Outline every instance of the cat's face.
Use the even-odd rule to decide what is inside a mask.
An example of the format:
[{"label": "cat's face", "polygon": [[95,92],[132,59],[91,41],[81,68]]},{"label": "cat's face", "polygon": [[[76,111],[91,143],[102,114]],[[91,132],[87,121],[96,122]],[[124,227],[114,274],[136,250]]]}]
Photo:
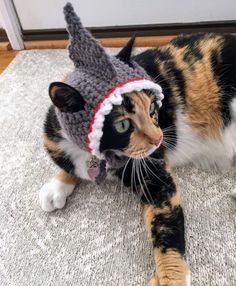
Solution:
[{"label": "cat's face", "polygon": [[106,116],[103,129],[103,136],[101,139],[100,152],[111,150],[115,151],[119,154],[122,154],[134,158],[141,158],[149,156],[152,153],[162,144],[163,134],[158,123],[158,107],[155,96],[149,94],[144,91],[134,92],[124,95],[124,99],[121,106],[115,106],[109,115]]}]

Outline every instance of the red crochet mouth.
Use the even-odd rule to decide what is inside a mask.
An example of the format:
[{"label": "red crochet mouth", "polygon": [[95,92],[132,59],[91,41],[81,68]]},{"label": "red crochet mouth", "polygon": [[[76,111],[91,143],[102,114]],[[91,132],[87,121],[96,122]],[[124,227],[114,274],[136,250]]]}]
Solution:
[{"label": "red crochet mouth", "polygon": [[95,109],[94,112],[90,125],[88,129],[88,132],[86,140],[86,147],[91,154],[92,150],[89,145],[90,145],[91,142],[89,138],[89,134],[92,132],[94,121],[95,123],[95,117],[97,113],[100,109],[103,103],[117,88],[121,88],[122,87],[126,84],[135,81],[143,80],[145,79],[141,77],[139,78],[133,78],[123,82],[113,87],[109,90],[98,104]]}]

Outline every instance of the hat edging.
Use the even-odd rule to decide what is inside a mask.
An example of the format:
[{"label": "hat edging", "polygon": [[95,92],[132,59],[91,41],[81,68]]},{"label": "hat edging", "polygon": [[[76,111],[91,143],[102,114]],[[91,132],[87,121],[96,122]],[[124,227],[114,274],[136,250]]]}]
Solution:
[{"label": "hat edging", "polygon": [[149,89],[157,92],[157,102],[160,108],[161,106],[161,100],[165,97],[162,93],[162,88],[157,84],[153,82],[142,77],[130,79],[117,85],[108,91],[106,95],[102,99],[96,107],[89,127],[87,137],[86,144],[88,151],[100,159],[103,159],[103,155],[99,151],[100,146],[100,142],[103,134],[102,131],[104,123],[105,117],[107,115],[112,111],[113,105],[121,105],[123,99],[122,95],[134,91],[139,91],[143,89]]}]

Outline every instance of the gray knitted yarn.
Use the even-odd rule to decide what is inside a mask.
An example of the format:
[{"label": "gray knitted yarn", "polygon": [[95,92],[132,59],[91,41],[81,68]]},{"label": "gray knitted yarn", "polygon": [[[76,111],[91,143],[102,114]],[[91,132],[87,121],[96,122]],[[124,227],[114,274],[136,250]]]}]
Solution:
[{"label": "gray knitted yarn", "polygon": [[107,54],[104,49],[92,36],[88,30],[84,28],[79,18],[76,14],[71,4],[67,3],[64,8],[64,13],[70,40],[69,51],[69,55],[73,62],[75,67],[74,71],[68,76],[66,83],[77,89],[83,97],[85,101],[84,110],[72,113],[62,112],[57,108],[57,115],[60,122],[70,139],[78,145],[81,149],[87,150],[86,143],[88,134],[88,130],[96,107],[109,90],[121,83],[134,78],[144,78],[150,80],[144,69],[135,63],[133,63],[133,68],[118,59]]}]

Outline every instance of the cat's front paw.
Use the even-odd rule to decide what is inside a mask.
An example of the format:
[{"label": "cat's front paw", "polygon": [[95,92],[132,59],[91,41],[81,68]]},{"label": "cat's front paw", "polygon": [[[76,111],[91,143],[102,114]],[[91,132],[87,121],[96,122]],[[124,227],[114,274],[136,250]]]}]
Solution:
[{"label": "cat's front paw", "polygon": [[187,274],[186,279],[185,279],[182,281],[173,279],[165,278],[160,279],[159,277],[155,276],[152,278],[149,285],[152,286],[191,286],[190,274]]},{"label": "cat's front paw", "polygon": [[62,182],[57,179],[53,178],[40,189],[39,194],[39,198],[40,204],[43,210],[47,212],[50,212],[54,210],[63,208],[66,202],[67,197],[72,193],[75,186],[75,185],[66,184]]}]

